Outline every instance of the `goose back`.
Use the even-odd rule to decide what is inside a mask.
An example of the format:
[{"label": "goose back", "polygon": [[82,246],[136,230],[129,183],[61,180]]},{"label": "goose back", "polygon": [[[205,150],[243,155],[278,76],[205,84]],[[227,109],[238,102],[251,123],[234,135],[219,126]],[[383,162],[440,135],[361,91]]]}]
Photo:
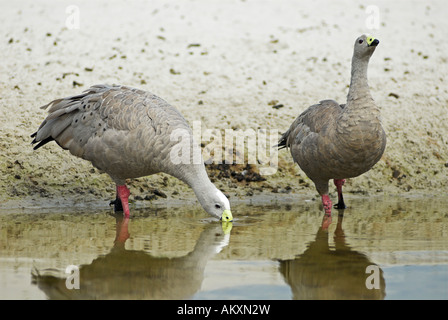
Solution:
[{"label": "goose back", "polygon": [[180,168],[176,168],[170,160],[170,152],[172,147],[179,142],[170,140],[172,131],[179,128],[192,137],[191,130],[185,119],[177,110],[162,99],[151,93],[137,89],[124,86],[95,85],[91,87],[82,94],[52,101],[42,109],[49,108],[47,117],[34,135],[34,143],[40,142],[35,149],[54,139],[62,148],[67,149],[75,156],[91,161],[94,166],[100,170],[106,172],[118,183],[123,183],[125,179],[149,175],[160,172],[164,172],[178,177]]}]

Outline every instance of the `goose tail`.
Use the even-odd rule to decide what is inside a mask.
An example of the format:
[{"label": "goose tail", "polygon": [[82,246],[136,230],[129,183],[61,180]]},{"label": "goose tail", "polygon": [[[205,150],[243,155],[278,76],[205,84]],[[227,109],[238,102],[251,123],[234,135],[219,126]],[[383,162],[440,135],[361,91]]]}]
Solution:
[{"label": "goose tail", "polygon": [[287,133],[286,131],[279,140],[278,144],[273,147],[275,147],[279,148],[277,149],[280,150],[288,147],[287,140],[288,142],[289,131],[288,129]]}]

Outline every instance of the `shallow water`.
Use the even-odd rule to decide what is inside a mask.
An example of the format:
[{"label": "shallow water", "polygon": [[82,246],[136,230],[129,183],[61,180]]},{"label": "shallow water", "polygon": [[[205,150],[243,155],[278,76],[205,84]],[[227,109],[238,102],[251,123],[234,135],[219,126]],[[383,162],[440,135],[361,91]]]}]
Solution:
[{"label": "shallow water", "polygon": [[[233,205],[235,221],[226,227],[212,220],[197,206],[190,208],[149,208],[132,210],[129,221],[112,215],[110,210],[96,209],[89,211],[77,209],[44,210],[28,209],[0,211],[0,299],[342,299],[448,299],[448,198],[347,198],[348,207],[340,216],[336,210],[329,228],[323,228],[322,212],[318,201],[279,202],[268,205]],[[76,285],[76,273],[66,272],[66,268],[72,265],[78,268],[80,289],[67,289],[67,285]]]}]

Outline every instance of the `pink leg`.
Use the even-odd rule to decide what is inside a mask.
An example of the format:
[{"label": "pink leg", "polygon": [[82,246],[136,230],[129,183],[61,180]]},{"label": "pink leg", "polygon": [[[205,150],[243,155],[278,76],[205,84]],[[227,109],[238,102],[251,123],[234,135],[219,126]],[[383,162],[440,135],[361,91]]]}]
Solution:
[{"label": "pink leg", "polygon": [[123,209],[123,213],[126,218],[129,218],[130,214],[129,206],[128,202],[128,198],[130,194],[130,192],[126,185],[120,185],[122,186],[117,185],[116,188],[117,194],[121,202]]},{"label": "pink leg", "polygon": [[335,208],[340,209],[345,209],[346,207],[345,203],[344,203],[342,191],[342,187],[345,183],[345,179],[334,179],[334,183],[337,188],[338,196],[338,202],[335,206]]}]

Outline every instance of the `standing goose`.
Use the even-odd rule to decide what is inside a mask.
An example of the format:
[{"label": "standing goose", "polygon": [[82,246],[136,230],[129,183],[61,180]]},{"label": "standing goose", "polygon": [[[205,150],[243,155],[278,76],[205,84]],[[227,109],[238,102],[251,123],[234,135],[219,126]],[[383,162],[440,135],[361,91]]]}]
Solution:
[{"label": "standing goose", "polygon": [[[201,156],[199,160],[194,157],[192,131],[185,119],[177,110],[162,99],[148,92],[124,86],[95,85],[79,95],[55,100],[41,108],[45,109],[49,107],[49,113],[36,132],[31,135],[33,144],[38,143],[34,148],[35,150],[53,140],[64,149],[68,149],[74,155],[89,161],[101,171],[108,173],[116,185],[117,196],[115,202],[115,211],[122,209],[125,216],[129,216],[128,198],[131,193],[124,183],[127,178],[136,178],[162,172],[169,174],[187,183],[194,191],[200,203],[206,212],[225,221],[229,221],[233,219],[230,209],[230,204],[225,195],[214,186],[209,179]],[[179,151],[182,151],[182,161],[179,161]]]},{"label": "standing goose", "polygon": [[377,39],[363,35],[356,39],[352,60],[351,79],[346,105],[339,105],[335,100],[323,100],[304,111],[292,124],[288,131],[283,134],[279,142],[279,149],[289,147],[294,160],[306,174],[315,184],[316,188],[322,199],[322,203],[327,216],[331,216],[332,203],[328,194],[328,184],[330,179],[334,179],[338,194],[338,202],[335,208],[342,209],[346,208],[343,198],[342,189],[346,179],[358,176],[370,170],[380,159],[385,149],[386,143],[386,136],[381,123],[380,112],[371,95],[367,80],[367,71],[369,60],[379,43]]}]

